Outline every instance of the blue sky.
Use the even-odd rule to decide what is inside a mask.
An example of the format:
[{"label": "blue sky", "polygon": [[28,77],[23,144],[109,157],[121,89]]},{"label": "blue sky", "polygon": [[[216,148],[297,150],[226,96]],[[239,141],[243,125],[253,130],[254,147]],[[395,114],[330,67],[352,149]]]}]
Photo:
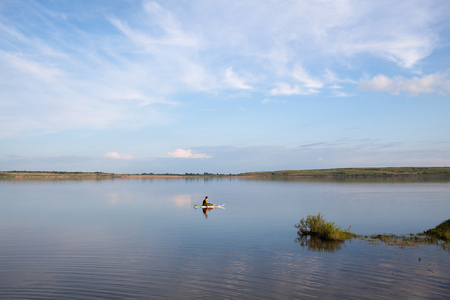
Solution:
[{"label": "blue sky", "polygon": [[93,1],[24,1],[2,0],[0,4],[0,170],[95,171],[122,173],[236,173],[250,171],[352,167],[411,166],[450,166],[450,2],[445,0],[431,1],[251,1],[200,0],[174,1],[97,0]]}]

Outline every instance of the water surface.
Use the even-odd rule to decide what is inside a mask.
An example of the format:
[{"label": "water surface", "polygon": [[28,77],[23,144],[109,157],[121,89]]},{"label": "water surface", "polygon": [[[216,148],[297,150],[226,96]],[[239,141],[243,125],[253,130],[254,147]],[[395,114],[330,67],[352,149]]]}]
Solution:
[{"label": "water surface", "polygon": [[[82,181],[0,181],[0,298],[13,299],[180,298],[269,299],[316,298],[358,299],[363,298],[423,298],[446,299],[450,293],[450,253],[435,246],[420,246],[416,248],[403,248],[352,240],[331,251],[311,251],[295,242],[297,235],[293,225],[306,215],[321,213],[342,227],[352,226],[352,231],[358,234],[387,233],[403,234],[422,232],[449,218],[450,206],[450,182],[282,181],[232,179],[169,179]],[[202,210],[193,208],[193,204],[200,204],[206,194],[213,203],[226,203],[226,209],[210,210],[207,217]]]}]

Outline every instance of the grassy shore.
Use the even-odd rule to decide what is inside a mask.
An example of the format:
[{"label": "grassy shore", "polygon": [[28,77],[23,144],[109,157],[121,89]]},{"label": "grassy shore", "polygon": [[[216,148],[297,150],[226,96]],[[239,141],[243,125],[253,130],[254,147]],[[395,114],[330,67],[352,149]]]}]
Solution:
[{"label": "grassy shore", "polygon": [[227,177],[274,178],[335,178],[376,178],[405,177],[409,178],[437,176],[442,177],[450,177],[450,167],[389,167],[385,168],[350,168],[328,169],[300,170],[288,170],[257,172],[251,172],[235,174],[194,173],[176,174],[171,174],[167,173],[163,174],[146,173],[136,174],[121,174],[98,172],[79,172],[37,171],[6,171],[0,172],[0,180],[51,180],[64,179],[87,180],[91,179],[98,180],[103,179],[130,178],[194,178]]},{"label": "grassy shore", "polygon": [[413,177],[436,176],[450,176],[450,167],[387,167],[385,168],[349,168],[327,169],[301,170],[287,170],[267,172],[255,172],[245,173],[241,174],[253,177],[282,177],[286,178],[311,177],[332,177],[355,178],[384,177]]}]

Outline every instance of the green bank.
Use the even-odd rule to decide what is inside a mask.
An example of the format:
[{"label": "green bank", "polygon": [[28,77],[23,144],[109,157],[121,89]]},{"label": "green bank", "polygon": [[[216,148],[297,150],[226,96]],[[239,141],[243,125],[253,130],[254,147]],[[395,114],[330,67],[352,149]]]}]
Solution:
[{"label": "green bank", "polygon": [[72,172],[50,171],[0,171],[0,179],[20,180],[71,179],[95,179],[134,178],[144,178],[185,177],[243,177],[275,179],[280,178],[291,179],[308,178],[406,178],[446,177],[450,178],[450,167],[386,167],[384,168],[348,168],[326,169],[298,170],[287,170],[254,172],[249,172],[234,174],[224,174],[204,172],[202,173],[185,173],[181,174],[171,173],[154,173],[150,171],[148,173],[132,174],[121,174],[98,172]]},{"label": "green bank", "polygon": [[438,176],[450,176],[450,167],[386,167],[384,168],[348,168],[326,169],[298,170],[282,170],[278,171],[256,172],[243,173],[239,175],[245,175],[255,177],[286,177],[290,178],[313,177],[332,177],[355,178],[384,177],[415,177]]}]

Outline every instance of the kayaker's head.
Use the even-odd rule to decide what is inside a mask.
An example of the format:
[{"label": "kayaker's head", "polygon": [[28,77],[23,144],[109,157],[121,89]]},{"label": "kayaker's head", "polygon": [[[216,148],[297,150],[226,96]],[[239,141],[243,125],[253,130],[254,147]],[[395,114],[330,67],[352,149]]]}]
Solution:
[{"label": "kayaker's head", "polygon": [[205,199],[208,199],[208,196],[205,196]]}]

